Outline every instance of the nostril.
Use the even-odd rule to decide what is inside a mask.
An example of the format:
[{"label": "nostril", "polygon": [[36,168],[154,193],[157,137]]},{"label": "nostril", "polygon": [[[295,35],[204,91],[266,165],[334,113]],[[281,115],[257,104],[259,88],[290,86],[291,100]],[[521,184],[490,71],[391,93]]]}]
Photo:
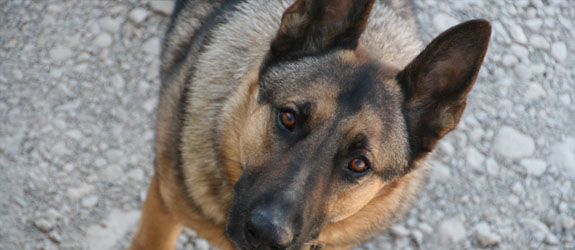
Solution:
[{"label": "nostril", "polygon": [[256,245],[257,241],[257,235],[254,227],[252,223],[250,222],[249,222],[246,228],[246,232],[245,236],[247,241],[252,245]]}]

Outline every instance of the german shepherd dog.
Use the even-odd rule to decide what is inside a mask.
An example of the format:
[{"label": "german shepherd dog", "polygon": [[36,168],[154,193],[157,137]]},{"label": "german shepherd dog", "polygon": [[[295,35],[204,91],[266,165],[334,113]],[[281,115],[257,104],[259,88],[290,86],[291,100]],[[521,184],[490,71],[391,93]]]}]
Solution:
[{"label": "german shepherd dog", "polygon": [[184,0],[177,1],[162,48],[161,87],[157,121],[155,171],[142,211],[142,216],[131,249],[172,249],[184,225],[192,229],[214,246],[223,249],[349,249],[384,230],[407,210],[425,177],[426,169],[422,162],[440,139],[456,127],[464,111],[467,96],[473,85],[487,49],[491,31],[489,22],[482,20],[468,21],[443,32],[422,50],[407,6],[399,1],[349,0]]}]

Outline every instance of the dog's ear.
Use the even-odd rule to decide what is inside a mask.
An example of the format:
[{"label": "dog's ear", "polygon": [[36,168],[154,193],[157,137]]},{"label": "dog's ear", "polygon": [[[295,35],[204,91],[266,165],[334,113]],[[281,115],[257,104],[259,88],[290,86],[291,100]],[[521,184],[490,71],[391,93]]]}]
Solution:
[{"label": "dog's ear", "polygon": [[365,27],[374,0],[297,0],[283,13],[281,24],[275,38],[271,44],[271,53],[274,58],[291,59],[321,52],[335,46],[339,46],[354,49],[357,45],[359,38]]},{"label": "dog's ear", "polygon": [[414,160],[420,159],[432,150],[439,139],[455,128],[461,117],[466,105],[466,97],[474,83],[486,52],[491,33],[491,24],[485,20],[472,20],[453,27],[439,35],[404,69],[397,75],[397,79],[401,86],[405,95],[405,104],[406,120],[410,136],[410,142],[412,154]]}]

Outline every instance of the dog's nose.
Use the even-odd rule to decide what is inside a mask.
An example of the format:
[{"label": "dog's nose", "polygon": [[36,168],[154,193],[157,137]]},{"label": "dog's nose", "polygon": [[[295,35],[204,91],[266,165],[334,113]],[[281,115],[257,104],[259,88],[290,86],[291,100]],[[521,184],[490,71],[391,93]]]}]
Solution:
[{"label": "dog's nose", "polygon": [[274,250],[285,249],[293,240],[293,232],[288,223],[281,220],[282,216],[278,216],[268,211],[257,210],[252,212],[245,229],[245,236],[248,242],[253,248],[270,249]]}]

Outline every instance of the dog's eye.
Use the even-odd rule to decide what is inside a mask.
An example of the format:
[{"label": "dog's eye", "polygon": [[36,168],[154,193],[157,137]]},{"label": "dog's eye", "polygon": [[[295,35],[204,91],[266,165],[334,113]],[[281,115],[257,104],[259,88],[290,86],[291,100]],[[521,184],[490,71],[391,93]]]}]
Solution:
[{"label": "dog's eye", "polygon": [[291,131],[295,127],[296,121],[296,117],[294,112],[286,110],[282,110],[284,111],[280,111],[279,116],[279,120],[282,125],[286,128]]},{"label": "dog's eye", "polygon": [[358,173],[362,173],[366,172],[369,168],[368,164],[367,163],[364,159],[360,158],[355,158],[349,162],[348,167],[348,168],[354,172]]}]

